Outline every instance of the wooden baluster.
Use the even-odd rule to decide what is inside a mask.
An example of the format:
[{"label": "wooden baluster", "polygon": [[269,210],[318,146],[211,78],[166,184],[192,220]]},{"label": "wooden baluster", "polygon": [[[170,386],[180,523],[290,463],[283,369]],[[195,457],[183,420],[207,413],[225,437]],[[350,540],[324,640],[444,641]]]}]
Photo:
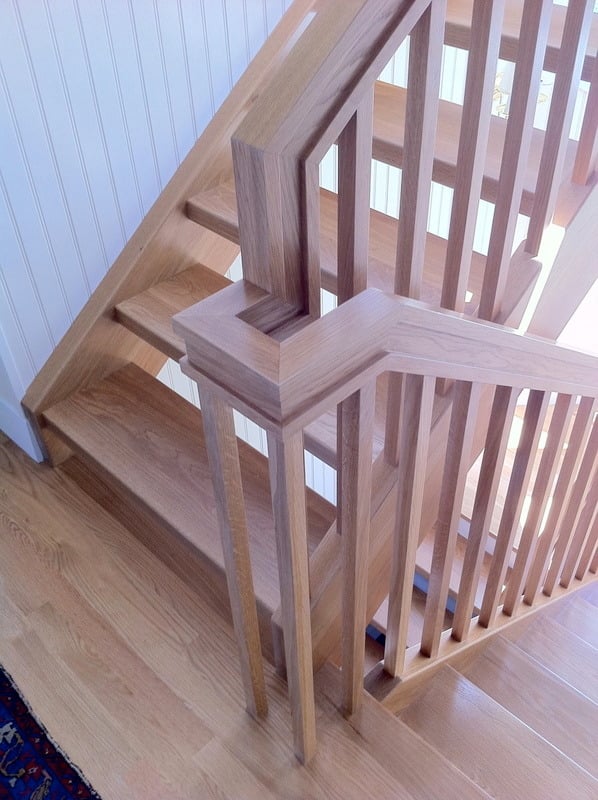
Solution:
[{"label": "wooden baluster", "polygon": [[339,138],[338,143],[338,165],[339,173],[338,196],[338,282],[337,293],[339,305],[367,288],[367,279],[370,209],[370,185],[373,119],[373,88],[364,99]]},{"label": "wooden baluster", "polygon": [[539,531],[552,490],[563,450],[571,419],[576,408],[575,396],[570,395],[559,395],[556,402],[531,497],[530,507],[520,541],[513,569],[510,575],[502,612],[510,616],[516,612],[522,599],[524,583],[537,546]]},{"label": "wooden baluster", "polygon": [[253,717],[263,716],[267,711],[267,704],[256,603],[253,585],[244,501],[237,441],[234,425],[232,408],[219,399],[212,391],[207,381],[199,384],[205,438],[214,490],[225,564],[227,582],[234,628],[239,650],[242,677],[248,711]]},{"label": "wooden baluster", "polygon": [[435,657],[438,653],[449,588],[450,577],[454,558],[460,518],[468,470],[471,464],[472,444],[476,426],[476,415],[482,386],[464,382],[457,382],[453,402],[439,508],[439,515],[436,528],[432,561],[420,651],[425,655]]},{"label": "wooden baluster", "polygon": [[590,526],[590,532],[580,559],[575,575],[578,580],[582,580],[585,576],[587,571],[590,569],[592,556],[598,543],[598,503],[594,511],[594,516]]},{"label": "wooden baluster", "polygon": [[596,574],[598,571],[598,548],[594,553],[589,569],[590,573]]},{"label": "wooden baluster", "polygon": [[365,643],[365,631],[367,623],[367,590],[371,504],[372,449],[376,385],[373,379],[361,390],[353,394],[340,405],[338,436],[339,467],[337,473],[337,508],[339,532],[341,536],[343,566],[342,633],[342,663],[343,709],[346,714],[352,714],[360,707],[363,690]]},{"label": "wooden baluster", "polygon": [[546,572],[556,536],[567,507],[577,471],[590,434],[596,403],[593,398],[582,398],[579,404],[565,453],[552,494],[550,511],[541,536],[537,544],[536,552],[525,585],[524,601],[528,606],[534,603],[541,584]]},{"label": "wooden baluster", "polygon": [[470,268],[478,206],[481,192],[491,115],[492,95],[496,77],[497,63],[504,12],[504,0],[490,3],[480,2],[473,4],[471,28],[471,44],[469,52],[451,216],[441,300],[443,307],[463,312],[465,307],[465,296]]},{"label": "wooden baluster", "polygon": [[520,440],[516,452],[498,532],[478,623],[488,628],[494,621],[498,608],[522,509],[536,454],[544,420],[550,397],[550,392],[530,391],[525,413]]},{"label": "wooden baluster", "polygon": [[452,636],[458,641],[464,641],[468,637],[480,573],[485,551],[485,545],[489,530],[508,442],[511,425],[520,389],[498,386],[495,392],[476,492],[464,561],[453,621]]},{"label": "wooden baluster", "polygon": [[[337,450],[339,457],[337,484],[338,529],[342,537],[343,579],[342,667],[343,709],[347,715],[358,710],[363,692],[369,539],[372,459],[376,383],[373,381],[360,391],[353,394],[339,405],[337,415]],[[338,145],[339,184],[338,191],[338,303],[343,303],[367,287],[370,205],[370,184],[373,118],[373,89],[363,101],[339,138]]]},{"label": "wooden baluster", "polygon": [[519,57],[516,65],[497,194],[479,308],[479,317],[489,320],[494,319],[501,308],[511,256],[531,138],[533,124],[552,6],[551,0],[529,0],[523,6],[518,52]]},{"label": "wooden baluster", "polygon": [[544,141],[525,247],[526,251],[534,256],[538,254],[544,229],[551,219],[554,211],[561,178],[581,73],[585,57],[593,10],[593,0],[569,0],[558,60]]},{"label": "wooden baluster", "polygon": [[315,753],[316,742],[309,585],[304,467],[303,437],[301,431],[282,441],[272,433],[268,434],[269,467],[280,582],[282,620],[284,636],[286,667],[292,715],[295,753],[302,762],[307,763]]},{"label": "wooden baluster", "polygon": [[574,164],[572,178],[575,183],[586,185],[596,166],[598,159],[598,51],[595,55],[590,87]]},{"label": "wooden baluster", "polygon": [[575,573],[584,548],[591,533],[592,524],[598,507],[598,470],[595,469],[591,485],[580,513],[565,560],[559,581],[561,586],[568,588]]},{"label": "wooden baluster", "polygon": [[542,590],[545,595],[551,596],[558,578],[572,538],[573,533],[576,528],[582,509],[591,486],[591,479],[598,460],[598,416],[594,421],[591,434],[580,465],[564,516],[560,525],[551,561]]},{"label": "wooden baluster", "polygon": [[[421,290],[427,233],[427,224],[432,175],[439,96],[442,50],[447,0],[434,0],[426,10],[411,33],[406,106],[406,120],[403,155],[395,279],[395,293],[419,299]],[[385,449],[387,459],[394,464],[398,463],[403,379],[401,374],[393,373],[389,377],[386,438]]]},{"label": "wooden baluster", "polygon": [[435,381],[429,376],[406,375],[404,381],[404,411],[400,442],[400,458],[398,468],[398,495],[393,550],[384,667],[393,677],[401,674],[404,664],[408,625],[412,597],[416,554],[418,544],[426,465],[430,435]]}]

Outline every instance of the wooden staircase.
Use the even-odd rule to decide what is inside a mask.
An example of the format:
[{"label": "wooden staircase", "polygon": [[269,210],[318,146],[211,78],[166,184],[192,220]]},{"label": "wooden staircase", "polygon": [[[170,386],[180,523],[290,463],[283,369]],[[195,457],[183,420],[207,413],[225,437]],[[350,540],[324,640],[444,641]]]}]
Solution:
[{"label": "wooden staircase", "polygon": [[[267,94],[269,78],[284,61],[313,13],[331,14],[326,4],[297,0],[192,151],[26,395],[24,403],[39,430],[49,459],[64,468],[187,581],[205,580],[226,605],[231,590],[233,613],[246,614],[247,627],[257,624],[264,654],[283,668],[280,557],[276,539],[277,509],[271,502],[273,439],[269,439],[270,459],[238,442],[238,487],[242,487],[244,504],[236,507],[213,486],[215,452],[226,437],[212,446],[212,422],[154,378],[167,357],[179,360],[190,354],[182,322],[174,333],[171,320],[200,301],[218,331],[221,297],[231,297],[237,317],[284,346],[313,323],[315,314],[294,298],[264,292],[256,278],[256,244],[243,251],[245,266],[253,283],[234,286],[223,276],[244,244],[244,222],[237,205],[248,187],[235,181],[229,141],[247,114]],[[339,652],[341,637],[341,540],[335,508],[309,490],[305,493],[311,600],[310,654],[316,669]],[[375,614],[387,596],[397,479],[395,465],[388,458],[388,410],[396,393],[386,372],[377,376],[371,458],[375,475],[371,499],[370,581],[367,592],[367,617],[385,631],[385,611]],[[437,568],[434,532],[455,394],[454,377],[442,376],[430,407],[429,459],[424,465],[429,495],[421,510],[414,570],[428,578]],[[405,90],[377,82],[373,94],[373,124],[366,155],[406,169],[408,103]],[[367,209],[366,276],[360,287],[398,293],[395,267],[410,222]],[[338,255],[347,230],[344,196],[318,190],[317,208],[319,263],[317,282],[343,300],[347,277]],[[447,665],[436,677],[431,696],[450,710],[453,696],[466,717],[475,710],[504,724],[504,731],[516,737],[523,724],[475,687],[474,672],[458,675]],[[513,328],[519,324],[543,263],[522,246],[513,255],[495,313],[481,315]],[[563,170],[555,208],[560,222],[574,232],[577,219],[598,203],[595,174],[579,185],[569,178],[580,153],[574,142],[567,142],[562,153]],[[436,181],[455,188],[460,173],[458,138],[461,109],[441,101],[431,174]],[[421,283],[413,295],[436,309],[445,295],[447,241],[424,231]],[[305,448],[334,468],[341,463],[335,403],[306,421],[302,435]],[[545,337],[555,340],[596,270],[588,257],[596,248],[595,230],[586,232],[578,257],[580,276],[556,318],[548,312],[536,322]],[[482,198],[498,202],[506,121],[492,118],[481,184]],[[516,212],[532,215],[547,135],[535,130]],[[476,320],[485,290],[486,257],[473,252],[466,285],[470,299],[448,306]],[[484,786],[455,759],[457,770],[443,763],[454,784],[454,797],[508,794],[507,787]],[[221,546],[219,526],[245,525],[249,536],[250,572]],[[468,467],[485,447],[494,387],[482,391]],[[414,722],[419,719],[416,700],[401,712],[402,722],[384,717],[396,740],[427,738]],[[446,592],[454,600],[466,569],[467,541],[456,541]],[[586,772],[557,752],[565,784],[580,786],[579,797],[592,795]],[[464,39],[462,3],[449,3],[444,41],[454,44]],[[237,610],[230,569],[243,575],[246,596],[256,597],[257,621],[241,601]],[[532,732],[520,740],[541,764],[555,749]],[[204,384],[212,419],[226,420],[218,406],[228,387]],[[594,14],[583,75],[595,73],[598,22]],[[398,776],[391,749],[376,736],[373,750],[385,754],[384,768]],[[556,255],[555,280],[567,269],[570,243],[565,232],[562,261]],[[373,729],[375,700],[366,699],[359,713]],[[326,666],[325,692],[336,698],[338,677]],[[501,47],[507,54],[514,48],[509,13]],[[250,415],[256,410],[239,391],[234,396],[239,410]],[[498,658],[500,647],[515,647],[497,639],[484,658]],[[481,578],[472,610],[481,608],[486,581]],[[419,778],[411,767],[412,785],[405,791],[416,792]],[[222,466],[236,476],[235,458]],[[432,746],[449,758],[438,740]],[[549,45],[547,63],[557,57]],[[410,725],[419,736],[405,733]]]}]

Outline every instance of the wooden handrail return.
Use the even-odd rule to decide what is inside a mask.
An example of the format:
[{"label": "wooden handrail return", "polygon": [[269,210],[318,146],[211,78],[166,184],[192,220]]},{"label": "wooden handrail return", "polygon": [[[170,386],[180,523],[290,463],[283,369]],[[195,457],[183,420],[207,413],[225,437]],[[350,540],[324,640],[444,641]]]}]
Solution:
[{"label": "wooden handrail return", "polygon": [[[442,45],[445,33],[445,0],[352,0],[341,3],[315,3],[315,16],[240,125],[232,141],[240,241],[245,279],[173,318],[176,331],[186,342],[183,370],[199,384],[222,533],[230,595],[249,712],[264,714],[266,701],[232,407],[266,429],[281,592],[281,614],[296,754],[305,762],[315,753],[314,660],[310,590],[316,591],[307,556],[302,429],[325,412],[337,407],[337,533],[342,533],[342,666],[344,711],[349,714],[359,707],[363,684],[365,627],[369,619],[368,564],[373,559],[369,529],[382,504],[397,504],[384,536],[393,539],[385,661],[368,679],[368,687],[391,705],[401,684],[422,667],[477,639],[472,628],[488,630],[534,601],[540,588],[549,595],[558,579],[565,585],[594,566],[597,428],[598,360],[489,322],[504,319],[503,309],[541,69],[544,62],[552,2],[535,0],[525,3],[492,232],[476,321],[462,316],[489,125],[491,83],[495,72],[504,2],[474,3],[471,44],[441,310],[420,304]],[[385,63],[408,34],[411,42],[394,296],[367,288],[368,235],[373,83]],[[553,212],[573,104],[573,88],[582,70],[592,11],[590,0],[570,0],[526,250],[534,255]],[[338,309],[320,319],[319,162],[336,141],[339,153],[338,232]],[[480,567],[517,398],[525,388],[531,392],[479,618],[472,618]],[[423,504],[439,509],[420,655],[406,653],[406,633]],[[442,628],[465,480],[481,430],[484,454],[450,643]],[[425,483],[437,386],[447,393],[444,467],[439,485],[430,489]],[[534,487],[531,508],[509,578],[507,570],[550,396],[559,393]],[[390,375],[385,449],[372,466],[373,421],[377,378]],[[588,178],[593,157],[594,110],[588,106],[576,175]],[[537,535],[552,490],[563,502],[551,511],[543,534]]]}]

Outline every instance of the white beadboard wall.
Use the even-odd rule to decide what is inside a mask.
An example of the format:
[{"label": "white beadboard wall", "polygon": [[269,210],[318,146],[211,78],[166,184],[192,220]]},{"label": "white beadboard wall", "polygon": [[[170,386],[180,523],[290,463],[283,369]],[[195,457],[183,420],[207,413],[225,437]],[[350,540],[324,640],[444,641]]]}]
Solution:
[{"label": "white beadboard wall", "polygon": [[292,0],[0,0],[0,428],[35,458],[41,457],[20,407],[20,398],[207,123]]}]

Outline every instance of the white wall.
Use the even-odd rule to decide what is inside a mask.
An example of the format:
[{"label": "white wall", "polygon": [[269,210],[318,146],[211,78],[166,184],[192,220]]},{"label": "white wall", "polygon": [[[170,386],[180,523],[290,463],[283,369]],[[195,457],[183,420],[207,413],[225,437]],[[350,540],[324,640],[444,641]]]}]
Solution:
[{"label": "white wall", "polygon": [[0,428],[35,458],[39,456],[20,407],[20,398],[179,164],[288,5],[291,0],[0,0]]}]

